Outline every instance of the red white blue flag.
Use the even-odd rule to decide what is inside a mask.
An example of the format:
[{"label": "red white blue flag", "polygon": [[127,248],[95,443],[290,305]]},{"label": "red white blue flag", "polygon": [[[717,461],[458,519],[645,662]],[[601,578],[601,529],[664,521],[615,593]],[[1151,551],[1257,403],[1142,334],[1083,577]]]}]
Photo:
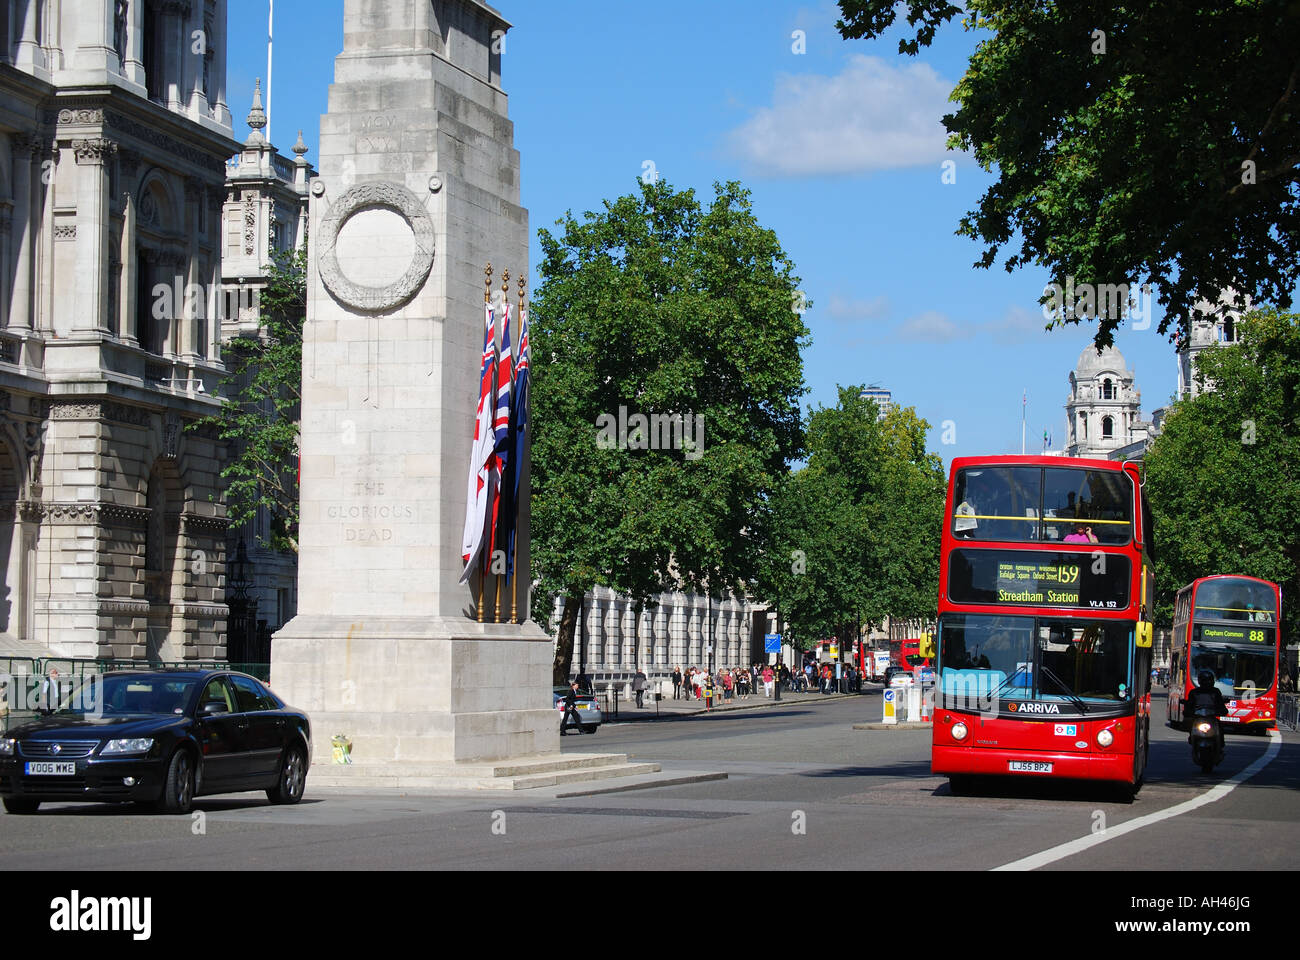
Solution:
[{"label": "red white blue flag", "polygon": [[473,444],[468,472],[467,497],[462,556],[466,566],[459,581],[468,582],[484,549],[490,505],[495,499],[499,469],[496,461],[495,436],[492,428],[495,409],[496,375],[496,346],[493,309],[490,304],[485,304],[485,333],[480,374],[480,383]]}]

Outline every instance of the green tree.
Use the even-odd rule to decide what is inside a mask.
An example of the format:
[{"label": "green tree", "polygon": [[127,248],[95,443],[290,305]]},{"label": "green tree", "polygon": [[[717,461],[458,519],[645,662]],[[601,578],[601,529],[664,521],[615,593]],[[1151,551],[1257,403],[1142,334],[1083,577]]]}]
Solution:
[{"label": "green tree", "polygon": [[906,617],[932,615],[936,607],[940,527],[946,487],[941,461],[925,449],[928,424],[910,408],[895,408],[880,420],[876,403],[860,396],[861,387],[840,388],[837,406],[812,410],[807,425],[809,456],[807,466],[792,475],[772,500],[769,548],[765,551],[760,584],[764,598],[778,604],[798,646],[806,648],[829,635],[851,638],[846,625],[879,621],[888,615]]},{"label": "green tree", "polygon": [[[1035,4],[1000,0],[969,0],[964,9],[942,0],[840,0],[839,30],[845,38],[876,38],[892,25],[901,6],[916,33],[899,41],[899,52],[913,55],[930,44],[938,27],[960,14],[966,29],[986,32],[952,96],[959,109],[943,118],[951,147],[969,149],[986,171],[997,167],[997,178],[957,230],[986,245],[977,265],[988,268],[1007,247],[1006,270],[1033,263],[1046,266],[1059,284],[1153,283],[1166,310],[1161,333],[1175,316],[1184,326],[1200,291],[1212,301],[1226,288],[1289,308],[1300,262],[1300,136],[1296,90],[1300,75],[1300,9],[1290,0],[1188,5],[1160,0],[1150,3]],[[1098,317],[1097,344],[1109,344],[1120,318],[1117,311]],[[1076,312],[1062,320],[1076,323],[1085,318]]]},{"label": "green tree", "polygon": [[[798,279],[775,234],[757,223],[747,191],[736,183],[718,184],[708,206],[662,182],[640,184],[638,192],[605,202],[602,211],[560,220],[558,235],[541,229],[540,285],[530,309],[533,349],[532,521],[535,617],[547,623],[553,596],[564,597],[554,675],[562,683],[569,673],[576,616],[583,594],[594,585],[609,586],[643,604],[664,587],[706,588],[716,596],[752,578],[765,499],[802,449],[798,400],[804,391],[801,354],[808,335],[798,313]],[[637,416],[661,418],[639,424]]]},{"label": "green tree", "polygon": [[[1295,596],[1300,574],[1300,373],[1300,316],[1264,309],[1243,318],[1238,327],[1240,339],[1236,345],[1211,347],[1197,355],[1196,373],[1215,389],[1175,403],[1147,459],[1146,486],[1155,522],[1155,555],[1157,574],[1157,622],[1171,623],[1173,596],[1180,587],[1203,575],[1235,573],[1256,576],[1282,584],[1284,597]],[[1283,638],[1296,636],[1300,615],[1294,603],[1284,607]]]},{"label": "green tree", "polygon": [[268,509],[271,520],[267,547],[296,552],[299,509],[297,467],[301,394],[302,348],[306,298],[306,244],[300,250],[276,252],[266,287],[260,292],[260,335],[235,337],[224,347],[223,356],[227,372],[221,383],[220,395],[226,400],[219,412],[196,423],[213,426],[222,440],[229,442],[231,458],[221,472],[226,488],[227,514],[235,527],[251,522],[262,507]]}]

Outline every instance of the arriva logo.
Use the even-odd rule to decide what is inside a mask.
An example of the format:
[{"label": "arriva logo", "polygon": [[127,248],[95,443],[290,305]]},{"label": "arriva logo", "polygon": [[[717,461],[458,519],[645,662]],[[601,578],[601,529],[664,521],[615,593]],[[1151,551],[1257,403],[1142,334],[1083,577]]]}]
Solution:
[{"label": "arriva logo", "polygon": [[1008,704],[1008,710],[1014,713],[1051,714],[1060,714],[1060,708],[1058,704],[1052,703],[1027,702],[1018,704],[1014,703]]}]

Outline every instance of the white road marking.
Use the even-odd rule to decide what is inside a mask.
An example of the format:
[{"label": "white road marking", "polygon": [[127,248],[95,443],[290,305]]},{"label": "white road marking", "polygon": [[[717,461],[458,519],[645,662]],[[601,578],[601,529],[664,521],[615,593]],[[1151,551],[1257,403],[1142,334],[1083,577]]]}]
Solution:
[{"label": "white road marking", "polygon": [[1084,851],[1108,840],[1113,839],[1158,822],[1178,816],[1222,799],[1240,784],[1248,780],[1269,764],[1278,754],[1282,740],[1279,732],[1275,729],[1269,732],[1271,741],[1263,755],[1238,774],[1220,783],[1204,794],[1161,811],[1146,815],[1094,834],[1071,841],[996,868],[995,871],[1013,871],[1032,870]]}]

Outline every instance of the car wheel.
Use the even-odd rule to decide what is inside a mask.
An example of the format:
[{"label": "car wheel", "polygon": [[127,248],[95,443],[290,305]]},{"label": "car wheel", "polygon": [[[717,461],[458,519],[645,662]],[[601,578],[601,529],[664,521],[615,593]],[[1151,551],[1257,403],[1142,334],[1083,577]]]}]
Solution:
[{"label": "car wheel", "polygon": [[36,813],[40,805],[40,801],[23,798],[4,798],[3,803],[5,809],[7,813],[23,815],[32,814]]},{"label": "car wheel", "polygon": [[595,724],[586,724],[581,727],[583,734],[592,734],[596,733],[598,726]]},{"label": "car wheel", "polygon": [[300,800],[304,792],[307,767],[305,754],[301,747],[295,746],[288,749],[282,762],[276,785],[266,791],[268,799],[275,804],[295,804]]},{"label": "car wheel", "polygon": [[192,758],[188,750],[181,748],[174,753],[168,766],[168,770],[160,797],[154,806],[158,812],[172,814],[187,814],[192,810],[195,791],[195,770]]}]

